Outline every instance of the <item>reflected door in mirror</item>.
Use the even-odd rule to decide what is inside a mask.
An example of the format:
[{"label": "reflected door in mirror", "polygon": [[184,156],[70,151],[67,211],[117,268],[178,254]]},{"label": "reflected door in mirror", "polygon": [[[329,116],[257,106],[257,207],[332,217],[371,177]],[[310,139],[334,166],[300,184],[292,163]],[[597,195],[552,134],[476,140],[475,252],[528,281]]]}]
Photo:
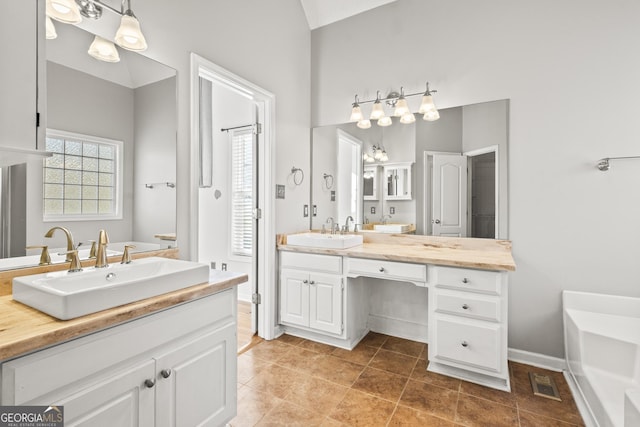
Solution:
[{"label": "reflected door in mirror", "polygon": [[365,166],[363,174],[363,194],[364,200],[379,200],[379,191],[378,186],[379,174],[378,172],[379,168],[376,164],[376,166]]}]

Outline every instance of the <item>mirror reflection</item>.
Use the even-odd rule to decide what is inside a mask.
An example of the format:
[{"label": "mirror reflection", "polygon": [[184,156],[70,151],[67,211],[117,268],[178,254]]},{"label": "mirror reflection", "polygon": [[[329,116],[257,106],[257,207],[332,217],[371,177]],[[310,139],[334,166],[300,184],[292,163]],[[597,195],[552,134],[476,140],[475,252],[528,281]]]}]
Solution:
[{"label": "mirror reflection", "polygon": [[[46,89],[47,109],[46,113],[47,147],[56,154],[47,160],[45,170],[41,159],[27,163],[23,190],[26,195],[26,204],[2,210],[4,216],[15,218],[23,211],[26,222],[10,221],[8,233],[3,233],[3,239],[12,237],[13,243],[3,243],[3,247],[12,247],[11,251],[4,251],[3,257],[34,256],[37,265],[39,250],[24,251],[26,245],[48,245],[52,250],[65,247],[63,236],[55,235],[48,240],[43,237],[52,226],[62,226],[72,231],[76,243],[97,239],[99,229],[107,229],[111,243],[108,247],[115,250],[126,243],[135,242],[137,251],[152,250],[176,246],[176,136],[177,122],[175,70],[136,53],[118,48],[120,60],[117,64],[97,60],[86,53],[95,35],[76,26],[60,24],[56,25],[57,38],[47,41],[41,52],[46,52]],[[120,168],[107,169],[118,162],[100,143],[106,142],[120,145]],[[101,147],[100,156],[90,154],[95,147]],[[46,205],[47,217],[42,216]],[[77,147],[88,148],[78,152]]]},{"label": "mirror reflection", "polygon": [[[314,214],[311,218],[311,229],[320,229],[330,216],[341,224],[345,221],[337,200],[357,200],[363,206],[354,217],[364,231],[413,233],[427,235],[507,239],[507,183],[508,99],[439,110],[441,119],[434,121],[425,121],[418,114],[414,123],[402,124],[396,119],[391,126],[381,127],[374,124],[370,129],[359,129],[354,122],[313,128],[311,195]],[[332,189],[328,191],[321,174],[334,174],[340,161],[336,150],[341,136],[345,134],[361,144],[362,170],[357,185],[338,176]]]}]

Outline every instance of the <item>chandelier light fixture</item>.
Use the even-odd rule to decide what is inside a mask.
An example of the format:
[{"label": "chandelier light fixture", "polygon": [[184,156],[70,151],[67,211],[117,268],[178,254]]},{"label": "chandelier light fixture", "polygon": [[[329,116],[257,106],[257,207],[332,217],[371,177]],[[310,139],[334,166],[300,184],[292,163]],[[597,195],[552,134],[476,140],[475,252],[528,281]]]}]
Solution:
[{"label": "chandelier light fixture", "polygon": [[[131,0],[121,0],[120,10],[106,4],[99,0],[46,0],[46,13],[47,17],[46,26],[48,39],[53,39],[57,36],[54,24],[51,19],[68,24],[76,24],[81,22],[83,16],[87,18],[96,20],[100,18],[104,9],[121,16],[120,24],[114,36],[115,44],[122,48],[133,51],[140,52],[147,49],[146,40],[141,30],[139,21],[131,9]],[[120,58],[114,42],[103,38],[96,35],[88,51],[91,56],[104,62],[118,62]]]},{"label": "chandelier light fixture", "polygon": [[367,163],[372,163],[376,161],[381,162],[385,162],[389,160],[389,158],[383,146],[372,145],[371,150],[371,155],[365,152],[363,155],[363,160]]},{"label": "chandelier light fixture", "polygon": [[[385,114],[384,103],[393,109],[393,117],[400,117],[400,123],[409,124],[415,122],[415,117],[410,109],[406,98],[415,96],[422,95],[422,101],[418,112],[423,115],[423,120],[430,121],[434,121],[439,119],[439,113],[433,101],[433,94],[438,90],[431,90],[427,81],[425,92],[421,92],[405,94],[402,86],[400,93],[394,92],[389,93],[387,97],[382,99],[380,95],[380,91],[376,91],[376,98],[371,100],[360,101],[357,94],[355,97],[355,101],[352,105],[352,110],[350,118],[350,122],[356,122],[358,127],[362,129],[367,129],[371,127],[371,121],[377,121],[378,126],[390,126],[393,122],[392,117]],[[373,103],[369,119],[366,119],[362,111],[361,104]]]}]

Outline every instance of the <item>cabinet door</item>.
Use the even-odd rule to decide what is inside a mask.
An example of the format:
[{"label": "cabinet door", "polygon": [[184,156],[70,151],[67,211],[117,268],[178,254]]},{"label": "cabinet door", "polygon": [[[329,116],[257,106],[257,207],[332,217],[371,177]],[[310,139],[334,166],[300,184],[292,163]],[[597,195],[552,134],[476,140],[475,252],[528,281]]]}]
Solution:
[{"label": "cabinet door", "polygon": [[336,334],[342,333],[342,303],[343,299],[342,290],[342,281],[341,276],[315,273],[310,275],[309,286],[309,327],[315,329]]},{"label": "cabinet door", "polygon": [[309,326],[309,274],[305,272],[282,269],[280,275],[280,314],[281,322],[297,325],[305,326]]},{"label": "cabinet door", "polygon": [[153,380],[155,372],[155,364],[152,359],[147,360],[94,383],[60,399],[53,397],[52,400],[37,402],[29,402],[29,404],[52,405],[64,406],[65,427],[77,426],[95,427],[128,426],[154,426],[154,407],[155,397],[154,388],[145,386],[145,380]]},{"label": "cabinet door", "polygon": [[208,331],[156,358],[156,427],[167,426],[178,427],[187,426],[222,426],[236,415],[237,381],[237,359],[236,326],[234,322]]},{"label": "cabinet door", "polygon": [[[37,92],[37,54],[38,32],[37,28],[39,13],[37,0],[3,1],[0,17],[0,51],[3,63],[0,69],[0,146],[28,149],[36,149],[36,114]],[[44,21],[44,12],[40,16]]]}]

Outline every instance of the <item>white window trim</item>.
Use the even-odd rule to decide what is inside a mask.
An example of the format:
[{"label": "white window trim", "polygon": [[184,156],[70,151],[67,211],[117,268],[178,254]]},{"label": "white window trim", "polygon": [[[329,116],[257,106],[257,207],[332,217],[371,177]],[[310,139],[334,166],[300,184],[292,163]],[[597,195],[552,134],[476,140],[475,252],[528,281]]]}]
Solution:
[{"label": "white window trim", "polygon": [[[228,158],[230,167],[229,174],[230,180],[229,178],[228,191],[230,196],[229,199],[229,218],[232,223],[233,221],[233,148],[233,137],[239,133],[249,133],[252,138],[251,144],[253,145],[253,136],[250,130],[237,130],[229,133],[229,156]],[[244,254],[233,253],[233,227],[229,227],[229,235],[228,256],[229,260],[237,261],[238,262],[251,263],[253,254],[242,255]],[[255,251],[255,246],[251,251]],[[255,195],[251,194],[253,198]]]},{"label": "white window trim", "polygon": [[115,154],[116,172],[114,176],[114,191],[116,192],[115,203],[115,213],[110,215],[71,215],[67,214],[57,215],[45,215],[43,210],[43,222],[78,221],[117,220],[123,219],[123,157],[124,145],[123,141],[116,140],[90,135],[47,128],[45,137],[57,137],[67,139],[77,139],[83,141],[115,145],[117,149]]}]

